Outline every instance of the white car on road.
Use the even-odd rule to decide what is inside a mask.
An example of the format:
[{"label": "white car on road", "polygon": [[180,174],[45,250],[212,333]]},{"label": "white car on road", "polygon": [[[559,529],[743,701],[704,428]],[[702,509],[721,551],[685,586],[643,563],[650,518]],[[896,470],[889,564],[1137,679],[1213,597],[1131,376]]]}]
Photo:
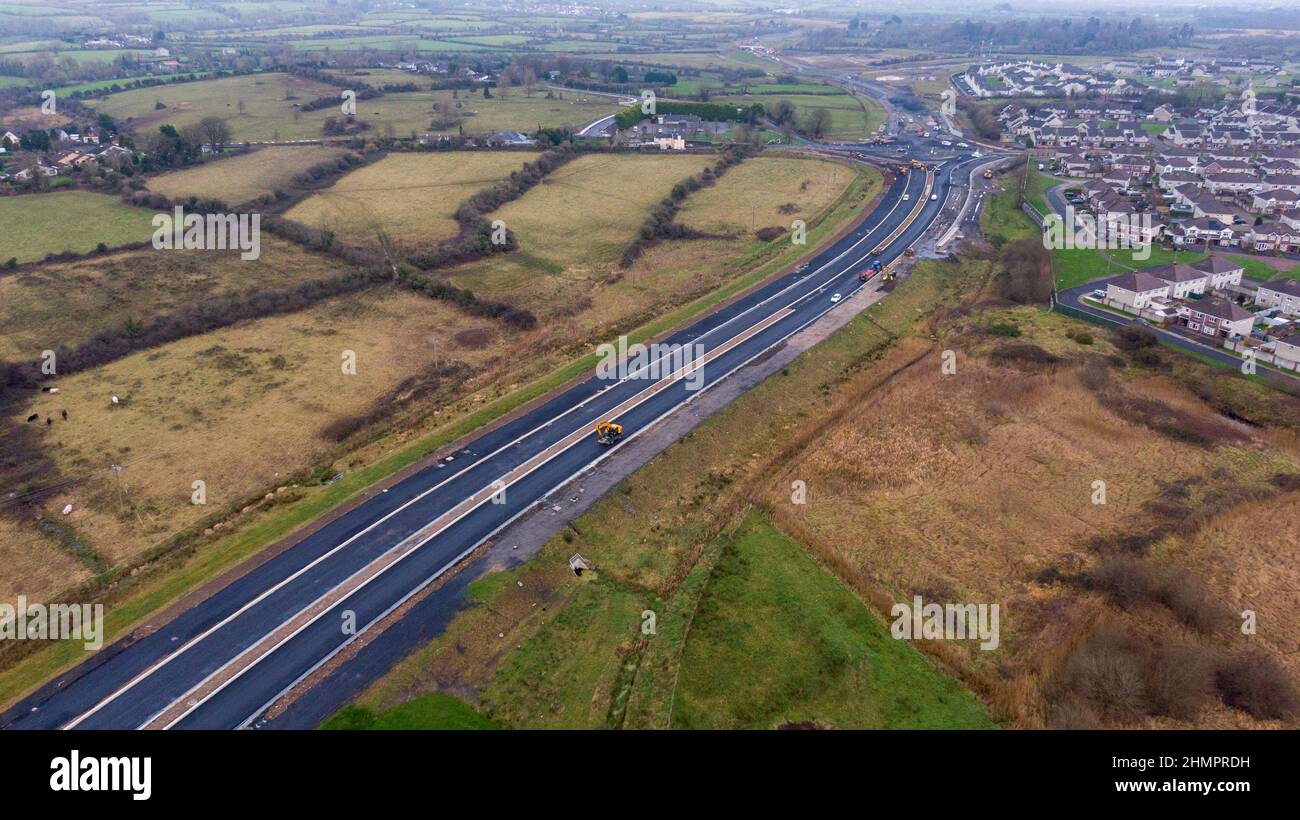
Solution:
[{"label": "white car on road", "polygon": [[830,302],[835,303],[841,300],[842,296],[839,292],[832,295]]}]

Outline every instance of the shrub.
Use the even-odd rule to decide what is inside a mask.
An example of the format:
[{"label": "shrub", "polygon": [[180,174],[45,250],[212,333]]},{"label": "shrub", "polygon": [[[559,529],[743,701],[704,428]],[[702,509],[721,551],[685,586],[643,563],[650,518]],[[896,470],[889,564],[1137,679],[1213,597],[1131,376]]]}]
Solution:
[{"label": "shrub", "polygon": [[990,352],[989,356],[994,362],[1023,369],[1032,369],[1052,365],[1059,361],[1059,358],[1038,346],[1028,342],[1002,343]]},{"label": "shrub", "polygon": [[1129,324],[1115,330],[1112,334],[1112,342],[1119,349],[1130,352],[1142,349],[1155,347],[1158,343],[1158,339],[1155,333],[1148,327],[1138,324]]},{"label": "shrub", "polygon": [[1064,681],[1069,690],[1099,713],[1113,721],[1132,722],[1146,714],[1148,705],[1143,661],[1140,648],[1121,627],[1113,625],[1103,625],[1068,659],[1064,673]]},{"label": "shrub", "polygon": [[1004,337],[1020,337],[1021,331],[1016,325],[1008,323],[993,323],[987,327],[987,331],[990,335]]},{"label": "shrub", "polygon": [[1120,554],[1104,559],[1088,576],[1089,585],[1094,589],[1103,592],[1116,606],[1128,610],[1147,605],[1159,604],[1165,606],[1185,624],[1203,634],[1208,634],[1227,623],[1228,611],[1216,602],[1210,592],[1200,580],[1184,569],[1153,563],[1131,554]]},{"label": "shrub", "polygon": [[1229,657],[1219,668],[1216,675],[1216,682],[1222,702],[1246,712],[1257,719],[1285,719],[1295,714],[1300,703],[1294,684],[1284,669],[1270,656],[1258,650],[1249,650]]},{"label": "shrub", "polygon": [[1181,720],[1193,719],[1216,695],[1215,675],[1218,662],[1217,652],[1209,646],[1179,643],[1160,648],[1153,656],[1147,670],[1147,697],[1153,713]]}]

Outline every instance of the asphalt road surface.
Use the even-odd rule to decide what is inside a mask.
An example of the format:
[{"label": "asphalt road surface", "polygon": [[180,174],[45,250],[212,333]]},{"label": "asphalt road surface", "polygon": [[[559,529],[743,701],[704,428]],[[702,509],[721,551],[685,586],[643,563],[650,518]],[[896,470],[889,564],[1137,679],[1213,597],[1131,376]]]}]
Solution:
[{"label": "asphalt road surface", "polygon": [[[0,717],[3,728],[237,728],[249,726],[281,695],[344,648],[356,636],[447,571],[489,537],[602,458],[617,457],[618,450],[595,443],[593,424],[614,417],[632,438],[697,394],[689,386],[708,388],[834,308],[833,293],[847,297],[860,286],[857,273],[870,266],[874,250],[916,211],[914,222],[880,250],[881,262],[890,263],[932,226],[946,198],[951,174],[964,180],[971,159],[944,164],[934,175],[935,202],[926,195],[927,175],[915,172],[896,178],[876,209],[856,229],[817,255],[803,271],[785,275],[663,341],[667,344],[699,344],[706,358],[699,373],[638,373],[617,381],[592,377],[508,424],[479,436],[458,453],[409,477],[343,515],[183,613],[152,634],[122,639],[56,679]],[[355,635],[343,629],[348,621],[356,625]]]}]

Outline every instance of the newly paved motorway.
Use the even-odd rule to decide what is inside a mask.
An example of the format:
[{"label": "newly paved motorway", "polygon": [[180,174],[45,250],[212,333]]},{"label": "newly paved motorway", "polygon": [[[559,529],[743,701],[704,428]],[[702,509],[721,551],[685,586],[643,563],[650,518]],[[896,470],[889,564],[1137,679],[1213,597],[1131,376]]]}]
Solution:
[{"label": "newly paved motorway", "polygon": [[816,256],[802,272],[787,274],[663,341],[668,344],[699,343],[707,358],[700,374],[641,374],[618,381],[590,378],[510,423],[482,435],[454,455],[411,476],[355,508],[186,611],[154,633],[113,644],[10,710],[0,721],[7,728],[235,728],[250,725],[275,700],[354,639],[342,626],[353,621],[359,634],[451,568],[479,544],[596,462],[619,453],[594,442],[593,424],[614,416],[633,437],[692,397],[691,384],[711,386],[834,307],[832,294],[847,296],[861,286],[856,277],[875,257],[871,253],[911,216],[913,223],[879,251],[887,264],[928,229],[940,213],[952,174],[964,179],[969,159],[942,165],[933,177],[934,202],[927,196],[927,174],[915,172],[896,178],[876,209],[859,227]]}]

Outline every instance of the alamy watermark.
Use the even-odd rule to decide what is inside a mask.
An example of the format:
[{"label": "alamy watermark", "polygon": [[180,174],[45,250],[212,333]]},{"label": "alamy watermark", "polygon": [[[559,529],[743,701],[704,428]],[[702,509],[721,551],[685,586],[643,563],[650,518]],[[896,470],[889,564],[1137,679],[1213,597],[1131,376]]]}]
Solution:
[{"label": "alamy watermark", "polygon": [[952,604],[924,603],[922,596],[916,595],[911,606],[905,603],[898,603],[893,606],[890,613],[895,619],[891,626],[891,633],[896,640],[981,640],[980,649],[987,651],[995,650],[999,644],[1000,608],[998,604]]},{"label": "alamy watermark", "polygon": [[1109,213],[1100,219],[1089,213],[1078,213],[1072,205],[1066,207],[1064,219],[1053,214],[1044,220],[1043,243],[1047,250],[1085,249],[1090,250],[1133,250],[1132,259],[1136,261],[1150,260],[1155,229],[1153,220],[1149,212],[1126,214]]},{"label": "alamy watermark", "polygon": [[246,261],[258,259],[260,255],[260,213],[225,214],[221,213],[198,214],[194,213],[186,214],[181,206],[175,206],[173,214],[157,213],[152,220],[153,229],[152,244],[155,249],[180,250],[216,250],[237,249],[241,251],[240,258]]},{"label": "alamy watermark", "polygon": [[24,595],[18,595],[16,605],[0,602],[0,640],[81,640],[86,651],[96,651],[102,647],[104,632],[104,604],[51,604],[29,603]]},{"label": "alamy watermark", "polygon": [[51,774],[49,782],[50,789],[57,792],[72,791],[105,791],[130,793],[134,801],[145,801],[151,797],[151,757],[99,757],[90,755],[82,756],[78,749],[72,749],[67,756],[58,756],[52,759],[50,764]]},{"label": "alamy watermark", "polygon": [[602,380],[619,381],[630,378],[657,380],[676,376],[684,380],[687,391],[694,392],[703,387],[704,377],[703,369],[705,352],[702,344],[628,344],[626,336],[620,336],[617,344],[605,343],[598,346],[596,376]]}]

